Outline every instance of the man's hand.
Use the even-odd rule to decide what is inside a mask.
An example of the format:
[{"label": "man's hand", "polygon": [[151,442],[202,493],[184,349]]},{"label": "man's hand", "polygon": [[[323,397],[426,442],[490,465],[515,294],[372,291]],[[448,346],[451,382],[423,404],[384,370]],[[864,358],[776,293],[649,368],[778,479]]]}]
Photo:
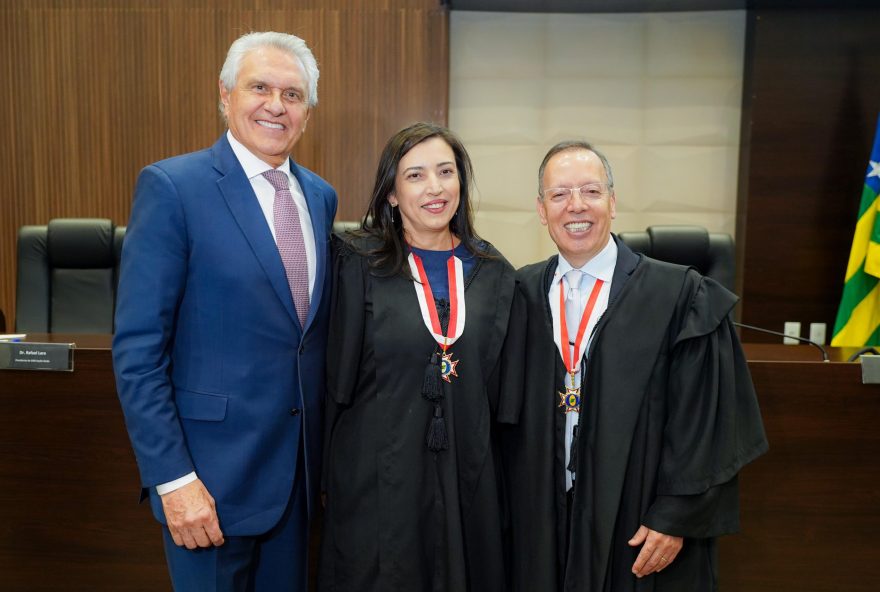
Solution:
[{"label": "man's hand", "polygon": [[224,541],[215,507],[215,502],[201,481],[198,479],[161,497],[168,528],[175,544],[179,546],[185,546],[189,549],[200,547],[221,546]]},{"label": "man's hand", "polygon": [[644,544],[632,568],[632,573],[640,578],[655,572],[661,571],[673,562],[683,545],[683,538],[663,534],[642,525],[635,534],[627,543],[633,547]]}]

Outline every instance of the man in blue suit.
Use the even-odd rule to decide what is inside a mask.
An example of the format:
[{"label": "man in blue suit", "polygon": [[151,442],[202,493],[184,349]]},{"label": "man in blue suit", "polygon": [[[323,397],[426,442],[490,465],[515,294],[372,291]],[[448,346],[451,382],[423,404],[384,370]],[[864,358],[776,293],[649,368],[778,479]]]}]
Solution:
[{"label": "man in blue suit", "polygon": [[310,50],[298,36],[269,32],[246,34],[232,44],[220,74],[220,107],[230,129],[210,148],[146,166],[139,177],[122,256],[113,351],[118,392],[141,475],[144,496],[149,495],[153,513],[163,526],[166,554],[175,590],[305,590],[307,581],[307,534],[319,484],[325,349],[329,298],[328,239],[337,204],[336,192],[325,181],[290,158],[317,101],[318,66]]}]

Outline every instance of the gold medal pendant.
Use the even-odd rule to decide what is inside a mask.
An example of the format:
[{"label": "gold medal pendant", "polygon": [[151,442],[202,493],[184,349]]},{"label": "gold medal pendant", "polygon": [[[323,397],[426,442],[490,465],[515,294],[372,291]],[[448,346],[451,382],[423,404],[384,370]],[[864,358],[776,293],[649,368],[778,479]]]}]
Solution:
[{"label": "gold medal pendant", "polygon": [[575,412],[579,412],[581,396],[580,388],[566,387],[565,392],[559,392],[560,402],[558,406],[565,408],[565,413]]},{"label": "gold medal pendant", "polygon": [[559,338],[556,344],[562,356],[563,363],[570,377],[570,386],[565,388],[565,392],[558,392],[560,399],[558,407],[563,407],[566,413],[579,412],[581,401],[581,388],[574,386],[578,363],[586,351],[581,348],[586,346],[584,339],[589,321],[604,281],[597,278],[590,293],[586,306],[583,311],[574,342],[570,342],[566,317],[564,287],[563,278],[559,279]]},{"label": "gold medal pendant", "polygon": [[452,360],[452,353],[443,353],[441,360],[441,378],[448,383],[451,383],[451,377],[458,377],[456,369],[459,362],[458,360]]},{"label": "gold medal pendant", "polygon": [[580,387],[574,387],[575,381],[575,372],[574,371],[570,372],[571,387],[566,387],[565,392],[559,392],[560,400],[559,407],[565,407],[565,413],[575,412],[579,412],[581,397],[581,392]]}]

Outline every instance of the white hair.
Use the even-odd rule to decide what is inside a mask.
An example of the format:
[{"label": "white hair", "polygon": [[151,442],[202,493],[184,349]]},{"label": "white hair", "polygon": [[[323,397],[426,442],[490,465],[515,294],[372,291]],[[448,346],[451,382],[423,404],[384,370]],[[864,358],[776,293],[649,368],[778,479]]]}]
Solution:
[{"label": "white hair", "polygon": [[[304,40],[296,36],[288,34],[275,32],[252,32],[243,35],[233,42],[228,51],[226,59],[221,69],[219,78],[225,89],[230,92],[235,86],[240,69],[241,61],[247,53],[259,48],[270,47],[281,49],[297,59],[301,65],[308,89],[307,96],[307,103],[309,107],[314,107],[318,102],[317,89],[319,71],[316,60]],[[221,103],[220,108],[222,114],[223,108]]]}]

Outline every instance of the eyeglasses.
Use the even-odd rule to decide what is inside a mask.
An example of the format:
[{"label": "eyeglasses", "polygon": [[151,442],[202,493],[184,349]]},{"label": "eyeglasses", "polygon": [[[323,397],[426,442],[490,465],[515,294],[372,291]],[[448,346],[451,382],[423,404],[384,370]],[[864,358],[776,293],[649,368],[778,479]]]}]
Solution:
[{"label": "eyeglasses", "polygon": [[568,201],[570,197],[577,193],[583,201],[590,202],[594,202],[602,199],[610,192],[611,186],[604,183],[589,183],[580,187],[572,188],[564,187],[548,188],[541,191],[543,199],[551,201],[555,203],[563,203]]}]

